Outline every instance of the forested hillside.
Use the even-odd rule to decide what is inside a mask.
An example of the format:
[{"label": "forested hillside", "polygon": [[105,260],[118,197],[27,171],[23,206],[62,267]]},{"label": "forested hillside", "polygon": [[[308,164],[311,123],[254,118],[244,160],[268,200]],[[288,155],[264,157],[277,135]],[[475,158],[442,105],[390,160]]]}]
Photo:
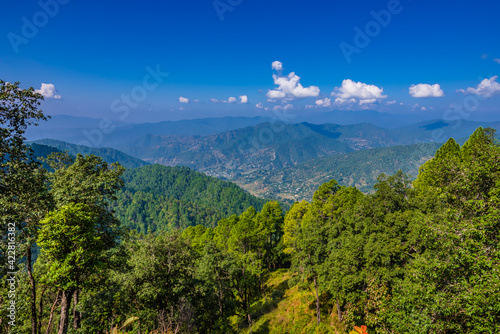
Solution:
[{"label": "forested hillside", "polygon": [[170,167],[158,165],[151,165],[126,171],[123,176],[125,183],[124,189],[117,193],[117,200],[113,206],[118,218],[122,221],[123,225],[144,233],[160,230],[171,230],[200,224],[209,227],[215,227],[219,220],[234,214],[240,214],[247,208],[252,206],[260,210],[265,202],[265,200],[254,197],[233,183],[217,179],[192,170],[186,167]]},{"label": "forested hillside", "polygon": [[32,144],[36,155],[43,157],[48,155],[47,153],[50,149],[40,147],[42,146],[46,146],[55,148],[54,152],[59,151],[65,151],[74,156],[78,154],[86,155],[93,154],[101,157],[106,161],[110,163],[117,162],[126,168],[134,168],[147,165],[147,163],[139,159],[126,154],[118,150],[110,148],[98,148],[81,145],[72,144],[61,141],[49,139],[45,139],[41,140],[38,140]]}]

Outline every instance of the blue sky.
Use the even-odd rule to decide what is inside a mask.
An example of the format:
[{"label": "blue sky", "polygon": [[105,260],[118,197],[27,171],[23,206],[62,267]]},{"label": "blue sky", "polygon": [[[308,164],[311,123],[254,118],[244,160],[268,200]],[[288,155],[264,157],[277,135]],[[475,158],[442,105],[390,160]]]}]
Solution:
[{"label": "blue sky", "polygon": [[[6,2],[0,15],[0,80],[20,81],[23,87],[34,86],[47,96],[43,106],[46,113],[118,119],[132,122],[235,115],[256,116],[279,111],[304,115],[338,109],[358,110],[368,109],[392,113],[426,113],[438,117],[453,106],[466,106],[472,118],[500,120],[500,49],[500,4],[496,1],[430,1],[426,0],[342,1],[311,0],[307,1],[219,0],[150,1],[138,2],[111,1],[45,0]],[[159,72],[156,82],[150,71]]]}]

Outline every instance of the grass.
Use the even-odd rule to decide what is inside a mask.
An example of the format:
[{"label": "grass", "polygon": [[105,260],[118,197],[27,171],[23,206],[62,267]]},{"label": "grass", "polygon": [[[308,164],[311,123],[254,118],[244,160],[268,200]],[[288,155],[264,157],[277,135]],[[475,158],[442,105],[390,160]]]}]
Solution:
[{"label": "grass", "polygon": [[288,271],[283,269],[271,273],[267,282],[266,297],[263,297],[252,305],[252,315],[253,323],[252,328],[240,328],[239,332],[261,334],[298,334],[313,333],[317,334],[330,333],[344,334],[335,317],[325,312],[321,314],[322,320],[318,327],[316,317],[315,300],[311,290],[301,290],[297,285],[293,286],[289,286],[293,274]]}]

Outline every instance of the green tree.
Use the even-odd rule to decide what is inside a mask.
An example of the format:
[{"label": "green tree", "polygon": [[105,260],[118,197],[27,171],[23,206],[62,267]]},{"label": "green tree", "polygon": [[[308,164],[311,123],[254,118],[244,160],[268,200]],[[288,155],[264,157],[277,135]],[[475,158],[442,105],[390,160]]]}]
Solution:
[{"label": "green tree", "polygon": [[[100,249],[103,253],[114,246],[117,241],[119,222],[114,216],[110,206],[111,201],[116,199],[116,193],[123,185],[123,181],[120,177],[124,170],[122,166],[116,163],[109,165],[101,158],[93,155],[86,156],[78,155],[74,160],[65,153],[61,154],[53,154],[46,160],[54,172],[50,174],[51,192],[58,210],[69,205],[84,205],[85,210],[89,210],[99,216],[93,227],[93,232],[101,238],[102,245]],[[86,284],[77,284],[76,288],[68,290],[63,294],[62,302],[70,303],[71,298],[68,293],[74,293],[74,304],[78,306],[80,288]],[[67,329],[68,318],[62,313],[68,311],[61,307],[61,318],[65,321],[61,321],[59,331],[64,334]],[[75,330],[80,327],[81,319],[81,313],[76,310],[73,318]],[[87,249],[85,254],[92,257],[92,249]],[[74,230],[76,234],[79,230]]]},{"label": "green tree", "polygon": [[105,252],[110,246],[105,231],[99,231],[100,220],[102,216],[91,207],[85,204],[68,204],[49,214],[42,222],[37,242],[41,249],[42,255],[48,263],[48,270],[43,280],[63,291],[62,292],[60,325],[58,333],[63,334],[67,332],[70,303],[73,293],[89,284],[89,278],[94,272],[102,269],[105,262]]},{"label": "green tree", "polygon": [[391,324],[396,331],[404,332],[418,325],[424,332],[435,332],[440,333],[457,332],[480,333],[500,331],[500,304],[497,297],[500,293],[500,280],[498,273],[500,266],[500,200],[500,148],[494,139],[494,132],[489,129],[478,128],[460,149],[451,140],[439,150],[435,158],[422,168],[415,184],[419,196],[418,203],[424,203],[423,208],[426,212],[426,218],[418,227],[420,250],[406,268],[407,274],[394,294],[392,307]]},{"label": "green tree", "polygon": [[[36,126],[40,120],[47,119],[39,108],[43,96],[35,92],[33,88],[21,89],[18,83],[11,83],[0,80],[0,213],[2,229],[7,232],[8,226],[12,227],[10,232],[17,234],[18,249],[20,253],[25,255],[27,262],[26,266],[30,283],[31,295],[31,334],[37,334],[36,283],[32,268],[32,253],[37,232],[39,221],[50,208],[50,197],[47,190],[45,172],[34,158],[30,147],[25,144],[24,133],[28,126]],[[2,238],[1,247],[4,255],[7,245],[6,239]],[[14,264],[9,271],[15,271]]]}]

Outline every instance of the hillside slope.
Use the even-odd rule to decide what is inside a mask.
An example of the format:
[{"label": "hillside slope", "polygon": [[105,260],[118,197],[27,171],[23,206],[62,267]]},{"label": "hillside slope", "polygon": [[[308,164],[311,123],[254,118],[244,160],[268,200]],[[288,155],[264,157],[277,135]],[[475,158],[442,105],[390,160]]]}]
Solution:
[{"label": "hillside slope", "polygon": [[118,194],[118,198],[113,207],[118,217],[125,226],[145,233],[160,230],[183,229],[189,226],[200,225],[215,227],[218,220],[234,214],[240,214],[250,206],[260,210],[266,201],[253,196],[239,187],[235,183],[220,180],[192,170],[186,167],[170,167],[158,165],[150,165],[126,171],[123,176],[126,185],[122,191]]},{"label": "hillside slope", "polygon": [[373,186],[376,182],[378,176],[383,173],[392,175],[400,169],[416,178],[419,166],[434,156],[441,144],[435,143],[426,143],[403,146],[396,146],[362,150],[344,154],[340,154],[308,161],[293,167],[280,170],[261,170],[238,176],[234,181],[243,188],[257,195],[288,202],[304,200],[311,200],[314,192],[320,185],[332,179],[337,180],[340,184],[348,186],[355,186],[363,192],[373,191]]},{"label": "hillside slope", "polygon": [[42,154],[45,156],[49,154],[51,149],[46,148],[42,150],[41,146],[50,147],[55,148],[54,152],[61,151],[68,151],[69,154],[75,156],[78,154],[86,155],[93,154],[102,158],[109,163],[117,162],[126,168],[129,169],[135,168],[147,165],[148,163],[118,150],[110,148],[97,148],[81,145],[71,144],[66,142],[50,139],[36,140],[32,145],[32,147],[37,147],[39,153],[35,153],[40,156]]}]

